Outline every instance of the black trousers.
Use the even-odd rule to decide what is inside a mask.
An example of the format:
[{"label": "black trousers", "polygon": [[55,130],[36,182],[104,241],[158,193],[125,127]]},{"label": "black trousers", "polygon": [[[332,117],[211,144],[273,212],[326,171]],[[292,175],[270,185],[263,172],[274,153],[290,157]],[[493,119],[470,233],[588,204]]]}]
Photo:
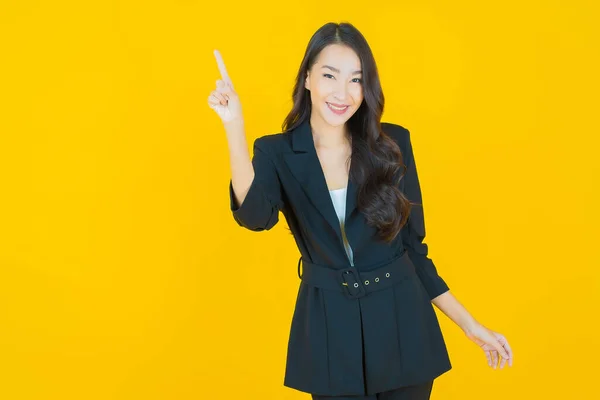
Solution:
[{"label": "black trousers", "polygon": [[389,400],[428,400],[432,391],[433,381],[428,382],[420,385],[408,386],[393,390],[379,393],[368,396],[328,396],[312,395],[312,400]]}]

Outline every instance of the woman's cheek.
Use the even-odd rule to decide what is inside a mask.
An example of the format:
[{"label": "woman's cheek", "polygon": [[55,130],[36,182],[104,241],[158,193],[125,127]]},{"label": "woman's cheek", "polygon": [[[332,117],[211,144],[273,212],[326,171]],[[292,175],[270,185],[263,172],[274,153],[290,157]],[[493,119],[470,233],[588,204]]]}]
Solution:
[{"label": "woman's cheek", "polygon": [[358,86],[360,87],[355,88],[352,92],[355,98],[360,99],[358,98],[362,98],[362,87]]}]

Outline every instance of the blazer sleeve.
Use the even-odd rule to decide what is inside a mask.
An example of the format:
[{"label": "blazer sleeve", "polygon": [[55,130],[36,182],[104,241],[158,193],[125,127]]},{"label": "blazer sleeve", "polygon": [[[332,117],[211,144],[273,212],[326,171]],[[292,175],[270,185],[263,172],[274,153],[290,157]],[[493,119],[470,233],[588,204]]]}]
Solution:
[{"label": "blazer sleeve", "polygon": [[274,165],[265,148],[264,141],[264,137],[255,139],[253,146],[253,155],[252,162],[255,172],[255,176],[246,196],[241,205],[238,205],[235,199],[231,178],[229,184],[230,208],[234,219],[238,225],[246,228],[252,231],[259,231],[268,230],[277,224],[279,217],[279,212],[283,207],[280,182]]},{"label": "blazer sleeve", "polygon": [[407,143],[405,152],[403,155],[405,164],[407,168],[404,177],[404,192],[407,198],[412,202],[420,203],[417,205],[413,205],[407,222],[401,230],[401,238],[411,260],[416,267],[416,271],[428,294],[430,299],[432,299],[449,290],[449,287],[441,276],[439,276],[435,265],[428,255],[428,247],[424,240],[426,235],[422,195],[418,176],[414,154],[410,138],[410,132],[406,130],[407,134],[406,139]]}]

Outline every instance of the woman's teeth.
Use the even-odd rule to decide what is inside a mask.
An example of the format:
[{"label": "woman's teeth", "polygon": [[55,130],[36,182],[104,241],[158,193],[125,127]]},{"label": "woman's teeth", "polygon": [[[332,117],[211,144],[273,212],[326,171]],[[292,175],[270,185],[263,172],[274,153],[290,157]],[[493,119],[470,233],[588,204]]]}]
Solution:
[{"label": "woman's teeth", "polygon": [[345,111],[348,107],[349,106],[339,107],[335,106],[329,103],[326,104],[333,110],[336,111]]}]

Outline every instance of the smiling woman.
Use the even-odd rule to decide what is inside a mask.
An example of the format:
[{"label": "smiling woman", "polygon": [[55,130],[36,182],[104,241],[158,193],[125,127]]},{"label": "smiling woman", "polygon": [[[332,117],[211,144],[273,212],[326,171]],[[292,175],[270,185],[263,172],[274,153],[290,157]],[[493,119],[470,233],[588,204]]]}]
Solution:
[{"label": "smiling woman", "polygon": [[[335,44],[326,47],[321,52],[318,59],[310,70],[306,79],[305,86],[310,92],[313,105],[324,102],[335,115],[344,116],[344,122],[356,112],[363,99],[361,62],[356,53],[350,47]],[[339,125],[340,122],[329,118],[328,123],[333,126]],[[325,119],[331,116],[320,113],[321,118]],[[340,66],[338,67],[332,66],[331,64]],[[317,75],[313,79],[312,75]]]},{"label": "smiling woman", "polygon": [[209,98],[209,104],[223,120],[231,154],[232,178],[229,185],[230,207],[235,221],[241,226],[256,232],[272,229],[278,222],[280,211],[285,217],[299,249],[298,274],[301,279],[290,329],[284,385],[311,394],[313,399],[396,400],[429,400],[434,380],[452,368],[433,303],[464,329],[467,336],[481,346],[491,362],[501,356],[512,364],[512,351],[503,337],[477,323],[449,292],[449,288],[428,255],[421,191],[409,131],[400,125],[381,121],[384,99],[373,54],[362,34],[350,23],[328,23],[321,27],[310,40],[298,72],[293,92],[293,107],[283,123],[283,132],[260,137],[254,141],[254,154],[251,161],[247,149],[240,101],[218,51],[216,55],[222,78]]},{"label": "smiling woman", "polygon": [[[402,154],[397,144],[381,127],[380,122],[383,111],[384,98],[375,61],[371,50],[365,38],[352,24],[324,24],[312,37],[301,63],[293,93],[294,106],[286,118],[282,126],[283,131],[290,131],[306,119],[310,120],[321,164],[327,165],[328,153],[327,148],[338,143],[343,136],[346,142],[351,143],[351,166],[348,172],[350,179],[360,187],[358,200],[361,210],[370,225],[376,228],[378,237],[389,243],[394,240],[407,220],[412,203],[397,187],[404,170]],[[325,148],[320,156],[320,147]]]}]

